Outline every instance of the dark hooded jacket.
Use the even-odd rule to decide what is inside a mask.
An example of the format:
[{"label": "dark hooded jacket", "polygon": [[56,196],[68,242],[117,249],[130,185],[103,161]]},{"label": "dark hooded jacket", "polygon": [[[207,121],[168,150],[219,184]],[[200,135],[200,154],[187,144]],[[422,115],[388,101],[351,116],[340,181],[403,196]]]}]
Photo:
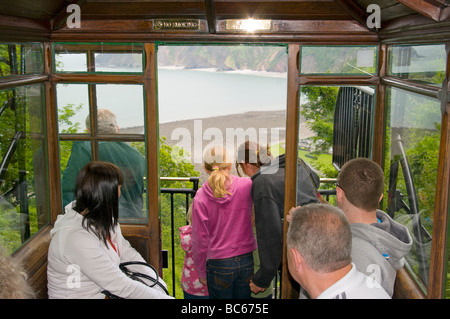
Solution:
[{"label": "dark hooded jacket", "polygon": [[[265,288],[269,286],[281,264],[283,243],[283,231],[285,183],[285,156],[281,155],[262,167],[256,174],[252,176],[252,196],[254,204],[255,216],[255,224],[259,256],[261,264],[259,269],[253,276],[252,281],[257,287]],[[297,205],[303,205],[319,202],[317,196],[316,190],[319,186],[320,179],[314,171],[308,166],[299,162],[297,172]]]}]

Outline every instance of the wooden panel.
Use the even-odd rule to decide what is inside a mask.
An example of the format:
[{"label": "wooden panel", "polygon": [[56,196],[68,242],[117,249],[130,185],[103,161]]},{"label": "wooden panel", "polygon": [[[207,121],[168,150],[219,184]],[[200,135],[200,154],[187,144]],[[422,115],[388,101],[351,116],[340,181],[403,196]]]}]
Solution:
[{"label": "wooden panel", "polygon": [[248,17],[259,19],[299,19],[322,19],[326,20],[330,19],[339,20],[347,20],[352,18],[350,15],[333,1],[323,2],[319,5],[314,1],[288,2],[269,1],[265,2],[215,2],[216,16],[218,19],[233,18],[250,18]]},{"label": "wooden panel", "polygon": [[433,234],[431,250],[431,257],[428,286],[428,298],[437,299],[443,298],[447,277],[445,272],[447,260],[446,258],[448,230],[450,175],[450,105],[447,101],[450,90],[450,82],[449,78],[450,68],[450,43],[446,43],[447,62],[446,67],[446,77],[443,82],[442,107],[442,116],[441,133],[439,157],[438,167],[437,188],[436,192],[433,230]]},{"label": "wooden panel", "polygon": [[400,3],[401,3],[415,11],[423,15],[436,21],[439,21],[441,8],[422,0],[396,0]]},{"label": "wooden panel", "polygon": [[135,236],[126,236],[125,238],[129,241],[132,247],[137,250],[146,261],[149,262],[150,258],[149,257],[149,251],[150,251],[148,238],[144,238]]},{"label": "wooden panel", "polygon": [[185,17],[194,18],[206,18],[204,2],[133,2],[123,1],[121,2],[88,2],[82,6],[81,10],[84,18],[91,19],[120,19],[133,17],[135,19],[165,18]]},{"label": "wooden panel", "polygon": [[19,262],[24,268],[28,276],[28,281],[37,295],[38,298],[47,298],[47,255],[50,242],[50,234],[51,226],[47,226],[41,230],[28,242],[17,251],[13,256],[17,262]]},{"label": "wooden panel", "polygon": [[[12,42],[25,41],[45,41],[49,39],[50,35],[50,23],[45,21],[39,21],[23,18],[14,17],[12,16],[0,15],[0,41],[8,41]],[[1,10],[0,8],[0,13],[5,14]]]},{"label": "wooden panel", "polygon": [[67,5],[65,0],[45,0],[47,1],[39,0],[40,1],[32,0],[2,0],[0,3],[0,11],[2,14],[33,19],[40,20],[48,20],[58,13]]},{"label": "wooden panel", "polygon": [[[384,154],[385,136],[385,128],[386,106],[386,86],[380,83],[376,88],[376,95],[374,123],[374,129],[373,148],[372,159],[380,165],[384,170],[384,162],[383,158]],[[386,73],[387,65],[387,45],[382,45],[379,50],[379,54],[378,67],[380,78],[384,77]]]},{"label": "wooden panel", "polygon": [[[60,163],[59,146],[58,133],[57,129],[58,125],[57,116],[56,89],[55,84],[48,80],[45,84],[46,121],[47,147],[48,168],[49,176],[49,190],[59,190],[57,191],[49,191],[50,224],[54,224],[58,215],[62,213],[63,209],[61,189],[61,180]],[[52,67],[51,46],[49,43],[44,43],[44,68],[46,74],[51,74]]]},{"label": "wooden panel", "polygon": [[394,292],[393,299],[424,299],[425,295],[423,291],[419,288],[417,283],[413,279],[406,269],[404,268],[397,271],[397,275],[394,287]]},{"label": "wooden panel", "polygon": [[156,83],[156,48],[154,43],[145,43],[146,66],[145,75],[146,109],[147,147],[147,182],[148,220],[149,230],[148,234],[149,238],[149,255],[150,263],[158,269],[162,268],[161,253],[160,228],[159,211],[160,200],[159,187],[159,138],[158,129],[159,125]]},{"label": "wooden panel", "polygon": [[286,124],[286,151],[285,184],[284,221],[283,234],[282,287],[281,296],[285,299],[293,299],[298,298],[298,291],[295,290],[296,284],[293,280],[288,270],[287,257],[286,236],[289,225],[287,221],[286,217],[291,207],[297,206],[296,199],[297,201],[297,152],[299,125],[299,89],[298,76],[299,72],[298,57],[301,47],[297,44],[291,44],[288,48],[288,84]]}]

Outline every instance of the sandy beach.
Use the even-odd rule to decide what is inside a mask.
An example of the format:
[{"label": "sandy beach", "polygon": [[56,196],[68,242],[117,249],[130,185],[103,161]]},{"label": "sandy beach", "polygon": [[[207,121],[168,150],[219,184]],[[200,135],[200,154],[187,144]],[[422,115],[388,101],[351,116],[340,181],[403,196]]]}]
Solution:
[{"label": "sandy beach", "polygon": [[[238,114],[197,119],[192,119],[165,123],[161,123],[159,128],[160,136],[165,136],[167,144],[171,146],[178,145],[191,153],[191,157],[190,162],[193,163],[198,171],[202,172],[202,180],[205,176],[203,172],[201,158],[203,153],[203,149],[210,144],[222,143],[227,146],[228,152],[234,152],[235,148],[247,139],[257,141],[261,144],[267,144],[272,145],[285,142],[286,111],[282,110],[277,111],[267,111],[261,112],[255,111]],[[300,129],[300,139],[306,138],[314,135],[306,126],[305,122],[301,120]]]}]

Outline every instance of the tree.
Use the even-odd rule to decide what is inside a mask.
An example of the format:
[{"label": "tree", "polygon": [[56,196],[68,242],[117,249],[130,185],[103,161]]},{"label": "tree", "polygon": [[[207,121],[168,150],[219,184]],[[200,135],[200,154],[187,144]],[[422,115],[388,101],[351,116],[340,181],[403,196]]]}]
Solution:
[{"label": "tree", "polygon": [[313,140],[317,152],[328,153],[333,145],[333,133],[334,111],[339,87],[327,86],[303,86],[301,89],[301,94],[305,94],[307,102],[301,105],[301,115],[306,119],[308,127],[315,133]]}]

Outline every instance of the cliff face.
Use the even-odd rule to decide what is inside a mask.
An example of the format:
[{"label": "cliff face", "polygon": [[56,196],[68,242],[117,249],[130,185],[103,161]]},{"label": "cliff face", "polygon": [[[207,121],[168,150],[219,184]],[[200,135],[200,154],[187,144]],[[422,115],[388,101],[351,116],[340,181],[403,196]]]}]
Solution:
[{"label": "cliff face", "polygon": [[241,45],[231,46],[224,46],[218,45],[216,46],[160,46],[158,49],[158,64],[164,66],[183,66],[186,68],[215,68],[221,71],[244,69],[260,71],[277,72],[287,72],[287,57],[286,48],[282,46],[245,46]]},{"label": "cliff face", "polygon": [[[217,45],[175,46],[159,46],[158,49],[157,61],[159,66],[181,66],[188,69],[207,68],[214,68],[220,71],[245,70],[276,72],[287,72],[287,51],[285,46],[265,46],[231,45]],[[100,66],[112,66],[119,65],[123,67],[128,67],[133,68],[142,66],[142,61],[138,55],[110,54],[103,54],[96,57],[96,63]]]}]

